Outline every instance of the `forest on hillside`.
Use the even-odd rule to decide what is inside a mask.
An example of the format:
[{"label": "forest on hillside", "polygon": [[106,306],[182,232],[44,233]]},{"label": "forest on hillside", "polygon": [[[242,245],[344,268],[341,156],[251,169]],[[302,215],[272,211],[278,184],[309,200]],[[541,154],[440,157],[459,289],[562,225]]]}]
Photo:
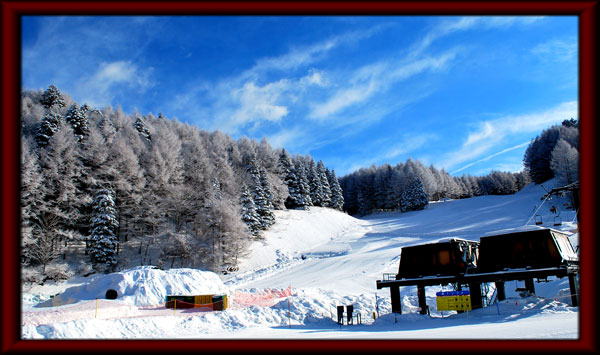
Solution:
[{"label": "forest on hillside", "polygon": [[273,149],[264,139],[259,142],[246,138],[235,140],[220,132],[208,132],[163,116],[128,114],[110,107],[98,109],[78,104],[52,85],[46,90],[22,92],[21,200],[22,262],[24,281],[42,282],[46,279],[61,279],[77,274],[112,271],[138,265],[156,265],[163,268],[190,267],[221,271],[233,268],[246,251],[248,242],[262,238],[262,233],[274,223],[273,210],[317,206],[341,209],[343,204],[342,192],[334,171],[308,156],[290,156],[284,149]]},{"label": "forest on hillside", "polygon": [[410,211],[424,209],[430,201],[436,201],[447,198],[456,199],[485,195],[502,195],[515,193],[532,181],[539,184],[557,176],[560,184],[569,184],[578,180],[579,147],[579,125],[576,119],[563,120],[561,125],[554,125],[544,130],[536,138],[531,141],[524,155],[523,161],[524,169],[517,173],[495,171],[483,176],[452,176],[442,169],[438,169],[433,166],[424,166],[421,162],[410,159],[394,166],[387,164],[362,169],[341,178],[340,183],[344,193],[344,210],[351,214],[364,215],[377,211]]},{"label": "forest on hillside", "polygon": [[99,109],[77,103],[52,85],[47,90],[23,91],[21,99],[21,258],[23,281],[40,282],[63,279],[76,275],[115,271],[138,265],[154,265],[160,268],[186,267],[225,272],[235,270],[238,262],[246,253],[250,242],[261,239],[275,221],[273,210],[327,207],[358,215],[384,210],[407,212],[425,208],[429,202],[449,198],[455,199],[490,194],[513,194],[531,181],[539,183],[556,176],[565,183],[576,181],[578,174],[578,122],[571,119],[545,130],[531,142],[524,156],[525,170],[517,173],[495,171],[485,176],[452,176],[443,170],[411,160],[393,166],[388,164],[361,169],[338,179],[334,171],[307,155],[291,155],[283,149],[273,149],[265,139],[258,141],[243,137],[236,140],[219,131],[209,132],[161,115],[125,114],[122,110],[109,107]]}]

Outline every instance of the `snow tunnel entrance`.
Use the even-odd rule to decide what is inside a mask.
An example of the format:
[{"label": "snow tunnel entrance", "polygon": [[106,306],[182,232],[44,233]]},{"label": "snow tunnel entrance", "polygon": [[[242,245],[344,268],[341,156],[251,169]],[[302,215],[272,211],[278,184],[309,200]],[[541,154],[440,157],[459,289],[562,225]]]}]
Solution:
[{"label": "snow tunnel entrance", "polygon": [[117,299],[118,294],[116,290],[112,289],[109,289],[106,291],[105,298],[111,300]]}]

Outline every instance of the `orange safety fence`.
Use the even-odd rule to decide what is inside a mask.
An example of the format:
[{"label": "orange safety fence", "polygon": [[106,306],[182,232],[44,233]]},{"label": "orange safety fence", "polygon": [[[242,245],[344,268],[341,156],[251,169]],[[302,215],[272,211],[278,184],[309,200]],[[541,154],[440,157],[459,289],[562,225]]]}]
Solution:
[{"label": "orange safety fence", "polygon": [[253,292],[236,290],[232,295],[233,303],[232,307],[237,308],[252,306],[258,306],[269,307],[274,305],[282,298],[288,297],[293,294],[291,286],[285,289],[264,289],[260,291]]}]

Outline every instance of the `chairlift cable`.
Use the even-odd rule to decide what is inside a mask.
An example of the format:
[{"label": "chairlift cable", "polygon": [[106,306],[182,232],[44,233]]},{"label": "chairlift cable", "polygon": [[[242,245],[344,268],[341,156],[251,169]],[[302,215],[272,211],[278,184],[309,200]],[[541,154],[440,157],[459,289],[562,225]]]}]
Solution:
[{"label": "chairlift cable", "polygon": [[533,214],[527,221],[524,225],[525,226],[527,226],[531,220],[535,215],[537,212],[543,205],[548,198],[550,196],[547,196],[538,207],[534,212]]}]

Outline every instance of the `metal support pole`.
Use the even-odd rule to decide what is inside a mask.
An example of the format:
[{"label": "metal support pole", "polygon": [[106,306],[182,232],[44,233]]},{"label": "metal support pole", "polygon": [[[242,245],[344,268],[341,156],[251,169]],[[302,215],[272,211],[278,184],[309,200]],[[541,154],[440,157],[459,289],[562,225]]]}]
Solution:
[{"label": "metal support pole", "polygon": [[418,301],[420,309],[420,314],[424,315],[428,313],[427,308],[425,294],[425,286],[421,284],[422,285],[417,285],[417,291]]},{"label": "metal support pole", "polygon": [[531,295],[535,295],[535,287],[533,278],[529,278],[525,279],[525,287],[527,290]]},{"label": "metal support pole", "polygon": [[503,281],[497,281],[495,282],[497,293],[497,297],[498,301],[502,301],[506,299],[505,288],[505,282]]},{"label": "metal support pole", "polygon": [[391,286],[390,289],[391,302],[392,310],[393,313],[397,313],[401,314],[402,313],[400,299],[400,295],[399,286]]},{"label": "metal support pole", "polygon": [[573,308],[578,306],[578,299],[576,283],[576,275],[574,274],[569,274],[568,277],[572,303]]},{"label": "metal support pole", "polygon": [[474,283],[469,283],[469,288],[471,303],[472,309],[475,309],[482,308],[482,298],[481,287],[481,283],[477,282],[472,282]]}]

